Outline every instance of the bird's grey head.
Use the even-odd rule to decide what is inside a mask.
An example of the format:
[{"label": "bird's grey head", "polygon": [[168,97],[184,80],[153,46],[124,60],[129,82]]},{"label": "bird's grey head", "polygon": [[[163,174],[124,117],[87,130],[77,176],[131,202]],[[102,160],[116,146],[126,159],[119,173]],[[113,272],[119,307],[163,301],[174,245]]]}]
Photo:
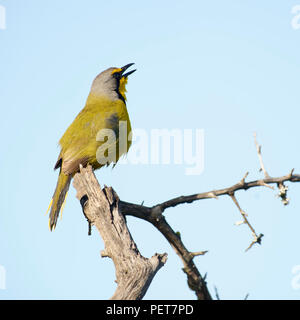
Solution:
[{"label": "bird's grey head", "polygon": [[98,95],[103,95],[108,97],[113,100],[121,99],[125,103],[126,98],[125,93],[125,86],[127,82],[127,77],[131,74],[137,70],[133,70],[128,72],[124,74],[124,73],[129,67],[133,65],[133,63],[130,63],[121,68],[116,68],[112,67],[100,73],[94,80],[91,89],[91,94]]}]

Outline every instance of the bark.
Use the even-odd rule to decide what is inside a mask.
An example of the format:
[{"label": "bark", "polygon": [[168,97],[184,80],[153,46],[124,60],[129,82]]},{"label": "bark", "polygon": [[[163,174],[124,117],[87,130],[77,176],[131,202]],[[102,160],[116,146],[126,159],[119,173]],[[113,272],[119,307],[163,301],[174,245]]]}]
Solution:
[{"label": "bark", "polygon": [[75,175],[73,184],[77,192],[77,197],[80,201],[85,215],[91,225],[95,225],[99,232],[104,242],[105,248],[101,253],[101,257],[109,257],[113,260],[116,271],[116,281],[118,285],[114,294],[110,299],[117,300],[137,300],[142,299],[151,283],[156,273],[165,263],[167,259],[167,254],[156,254],[150,259],[143,257],[140,253],[127,227],[126,222],[119,208],[119,198],[113,189],[106,187],[102,190],[94,174],[91,165],[86,168],[80,167],[80,172]]}]

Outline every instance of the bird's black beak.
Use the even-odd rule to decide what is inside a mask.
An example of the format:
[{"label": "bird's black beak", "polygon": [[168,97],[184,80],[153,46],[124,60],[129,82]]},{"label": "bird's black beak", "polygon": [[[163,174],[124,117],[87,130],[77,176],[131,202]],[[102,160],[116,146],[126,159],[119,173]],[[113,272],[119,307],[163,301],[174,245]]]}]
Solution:
[{"label": "bird's black beak", "polygon": [[127,78],[128,76],[136,71],[136,69],[135,69],[124,74],[124,73],[127,69],[133,65],[135,64],[133,63],[129,63],[131,64],[128,64],[124,66],[121,68],[122,70],[121,74],[123,75],[121,76]]}]

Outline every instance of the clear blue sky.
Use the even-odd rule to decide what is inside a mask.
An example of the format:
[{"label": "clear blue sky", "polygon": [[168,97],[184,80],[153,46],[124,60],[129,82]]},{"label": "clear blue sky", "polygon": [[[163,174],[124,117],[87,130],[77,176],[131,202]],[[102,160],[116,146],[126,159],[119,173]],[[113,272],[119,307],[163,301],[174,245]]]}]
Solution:
[{"label": "clear blue sky", "polygon": [[[1,162],[2,174],[0,212],[0,264],[6,269],[6,290],[0,290],[0,299],[107,299],[115,290],[113,263],[99,257],[104,244],[95,229],[91,237],[87,237],[87,224],[71,186],[63,216],[54,232],[49,232],[46,213],[57,179],[57,172],[52,171],[59,151],[57,143],[64,131],[84,105],[93,78],[105,68],[135,62],[138,71],[130,77],[128,88],[128,107],[133,127],[148,130],[158,128],[203,129],[205,133],[205,165],[203,173],[197,176],[184,175],[184,165],[123,165],[98,171],[97,176],[101,184],[112,185],[123,200],[151,205],[176,196],[229,186],[238,182],[248,170],[250,180],[260,177],[258,160],[253,140],[253,132],[257,131],[267,169],[274,176],[286,174],[293,168],[300,173],[299,118],[300,31],[292,28],[292,7],[300,1],[157,1],[74,1],[0,0],[0,5],[6,6],[6,30],[0,30],[0,52]],[[255,246],[248,253],[243,252],[251,241],[251,232],[244,226],[237,227],[233,224],[240,219],[239,213],[231,200],[227,197],[184,205],[165,211],[166,218],[176,231],[180,231],[185,245],[192,251],[209,250],[208,254],[195,260],[203,276],[206,272],[209,289],[213,292],[216,285],[222,299],[243,299],[248,292],[250,299],[300,299],[300,291],[292,288],[292,268],[300,264],[299,246],[300,240],[300,185],[292,184],[289,191],[290,205],[285,208],[269,188],[253,189],[236,195],[258,233],[265,234],[261,246]],[[194,293],[188,289],[181,262],[164,238],[148,223],[129,217],[128,224],[142,254],[150,258],[155,252],[168,252],[169,258],[165,267],[159,271],[146,295],[145,299],[194,299]]]}]

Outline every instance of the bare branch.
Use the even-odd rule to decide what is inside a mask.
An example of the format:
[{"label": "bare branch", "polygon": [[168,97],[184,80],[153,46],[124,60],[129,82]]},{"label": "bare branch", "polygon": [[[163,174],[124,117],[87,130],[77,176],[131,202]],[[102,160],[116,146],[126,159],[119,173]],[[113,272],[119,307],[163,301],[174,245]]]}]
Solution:
[{"label": "bare branch", "polygon": [[245,184],[245,180],[249,174],[249,172],[246,172],[243,178],[241,179],[240,184],[243,185]]},{"label": "bare branch", "polygon": [[257,151],[258,157],[259,157],[260,167],[260,171],[263,171],[265,178],[268,178],[269,176],[269,175],[266,170],[262,159],[261,150],[261,145],[259,145],[256,139],[256,133],[254,133],[254,138]]},{"label": "bare branch", "polygon": [[[300,182],[300,175],[290,172],[288,175],[280,177],[273,177],[247,182],[245,181],[247,174],[244,175],[243,179],[236,184],[230,187],[186,196],[181,196],[150,207],[129,203],[124,201],[120,201],[120,206],[121,210],[124,215],[130,215],[147,221],[154,225],[164,236],[168,241],[182,261],[184,265],[183,271],[187,274],[189,287],[194,291],[199,299],[204,299],[208,300],[212,299],[206,285],[205,277],[201,277],[200,273],[193,262],[193,256],[186,248],[183,243],[180,236],[170,227],[162,213],[168,208],[173,207],[185,203],[190,203],[199,200],[216,198],[223,195],[230,195],[240,190],[247,190],[251,188],[286,182]],[[257,235],[255,233],[254,239],[250,245],[246,250],[248,250],[256,243],[260,243],[263,236],[263,234]]]},{"label": "bare branch", "polygon": [[235,193],[231,194],[230,195],[230,196],[233,201],[242,215],[243,221],[239,223],[236,223],[236,225],[245,224],[249,227],[252,233],[254,239],[246,250],[247,251],[256,243],[260,243],[263,235],[261,233],[258,237],[254,229],[250,223],[247,217],[247,214],[241,208],[234,194]]},{"label": "bare branch", "polygon": [[246,250],[244,251],[248,251],[255,243],[261,244],[261,240],[264,235],[262,234],[261,234],[258,236],[254,235],[254,239],[253,240]]},{"label": "bare branch", "polygon": [[205,251],[191,252],[190,253],[193,257],[200,256],[200,255],[204,255],[208,252],[206,249]]},{"label": "bare branch", "polygon": [[[73,184],[77,192],[77,197],[81,202],[86,217],[90,223],[96,226],[103,239],[106,248],[101,253],[101,257],[110,257],[114,262],[116,269],[116,275],[118,286],[111,300],[135,300],[142,299],[156,273],[165,263],[167,259],[167,254],[156,254],[150,259],[144,258],[140,253],[128,229],[124,218],[119,209],[119,198],[112,188],[105,188],[101,190],[100,186],[94,174],[91,165],[86,168],[80,168],[80,172],[75,175]],[[81,199],[85,199],[84,203]]]},{"label": "bare branch", "polygon": [[230,194],[240,190],[247,190],[251,188],[265,186],[272,187],[271,184],[277,184],[289,181],[290,182],[300,182],[300,174],[289,174],[279,177],[270,177],[263,179],[246,182],[243,179],[236,184],[230,187],[225,188],[191,195],[186,196],[182,196],[168,200],[155,206],[160,208],[162,212],[168,208],[174,207],[180,204],[189,203],[199,200],[216,198],[217,197],[225,195],[230,195]]},{"label": "bare branch", "polygon": [[[122,214],[127,215],[134,216],[149,222],[159,230],[169,243],[172,247],[181,260],[185,268],[182,269],[187,276],[187,280],[189,288],[194,291],[196,295],[199,300],[211,300],[212,298],[210,294],[206,285],[205,277],[202,277],[196,266],[193,261],[193,258],[197,255],[194,253],[192,253],[187,250],[182,241],[179,233],[174,231],[171,227],[167,222],[165,218],[161,213],[161,209],[159,205],[152,208],[135,204],[129,203],[124,201],[120,201],[120,207]],[[158,212],[160,213],[158,216]],[[202,254],[205,252],[201,252]]]}]

